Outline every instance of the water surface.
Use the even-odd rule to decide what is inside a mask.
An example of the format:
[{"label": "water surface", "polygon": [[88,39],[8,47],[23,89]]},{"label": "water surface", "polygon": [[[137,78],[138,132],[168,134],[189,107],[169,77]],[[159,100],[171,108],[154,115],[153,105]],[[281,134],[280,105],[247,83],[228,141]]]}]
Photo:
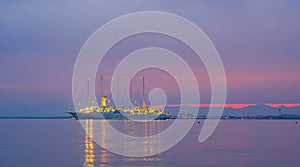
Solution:
[{"label": "water surface", "polygon": [[[78,121],[69,119],[40,120],[32,119],[2,119],[0,122],[0,167],[37,166],[61,166],[65,167],[84,166],[96,167],[103,166],[178,166],[263,166],[300,166],[300,126],[298,120],[222,120],[213,135],[204,143],[200,144],[197,140],[204,120],[197,120],[189,133],[181,142],[171,149],[159,155],[145,158],[134,158],[119,156],[104,149],[97,145],[92,139],[94,131],[94,121],[86,121],[86,127],[82,128]],[[145,124],[133,124],[127,121],[115,121],[111,124],[118,129],[131,135],[138,136],[149,136],[157,133],[171,124],[171,120],[164,121],[155,121]]]}]

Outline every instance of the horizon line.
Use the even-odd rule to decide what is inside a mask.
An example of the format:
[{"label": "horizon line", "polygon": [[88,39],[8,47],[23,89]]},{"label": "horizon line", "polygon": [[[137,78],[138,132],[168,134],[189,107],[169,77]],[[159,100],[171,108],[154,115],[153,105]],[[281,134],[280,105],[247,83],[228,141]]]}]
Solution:
[{"label": "horizon line", "polygon": [[179,107],[183,106],[194,107],[218,107],[231,108],[235,108],[239,109],[248,107],[253,106],[263,105],[275,108],[282,107],[286,107],[288,108],[300,106],[300,103],[235,103],[217,104],[213,104],[207,103],[205,104],[168,104],[165,106],[172,107]]}]

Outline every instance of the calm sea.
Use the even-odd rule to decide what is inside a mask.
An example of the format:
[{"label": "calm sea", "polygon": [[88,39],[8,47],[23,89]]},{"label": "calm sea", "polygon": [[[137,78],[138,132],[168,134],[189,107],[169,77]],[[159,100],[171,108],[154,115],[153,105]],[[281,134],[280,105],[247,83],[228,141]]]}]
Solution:
[{"label": "calm sea", "polygon": [[[83,128],[78,121],[70,119],[0,119],[0,167],[60,167],[72,167],[87,166],[91,167],[120,166],[168,166],[172,167],[193,166],[293,166],[297,167],[300,166],[300,122],[297,120],[222,120],[213,134],[205,143],[200,144],[197,139],[204,120],[197,120],[189,133],[181,142],[171,149],[156,156],[144,158],[133,158],[120,156],[110,152],[102,148],[93,141],[90,136],[91,130],[94,126],[93,121],[86,121],[87,126]],[[137,136],[146,136],[155,134],[172,124],[172,120],[165,121],[153,121],[148,124],[133,124],[129,121],[111,121],[111,124],[116,128],[125,133]],[[83,129],[88,128],[89,134]]]}]

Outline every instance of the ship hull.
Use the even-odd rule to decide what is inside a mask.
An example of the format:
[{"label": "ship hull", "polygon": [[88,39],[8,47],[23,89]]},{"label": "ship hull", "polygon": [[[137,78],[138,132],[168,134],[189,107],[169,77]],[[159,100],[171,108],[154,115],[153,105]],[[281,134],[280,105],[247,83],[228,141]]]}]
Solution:
[{"label": "ship hull", "polygon": [[142,114],[144,113],[138,114],[133,114],[126,112],[119,111],[109,112],[96,112],[88,113],[70,112],[70,111],[66,113],[68,113],[72,115],[75,119],[99,119],[118,120],[129,120],[127,119],[134,120],[162,120],[169,119],[170,117],[169,115],[165,114]]}]

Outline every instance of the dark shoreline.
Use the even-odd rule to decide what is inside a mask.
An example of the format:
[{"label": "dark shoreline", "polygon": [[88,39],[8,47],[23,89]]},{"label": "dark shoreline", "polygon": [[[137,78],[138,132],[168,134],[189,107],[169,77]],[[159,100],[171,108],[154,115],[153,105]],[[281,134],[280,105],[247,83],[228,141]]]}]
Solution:
[{"label": "dark shoreline", "polygon": [[214,119],[231,120],[300,120],[300,115],[280,115],[276,116],[268,115],[264,116],[258,115],[260,116],[230,116],[212,117],[201,116],[195,117],[178,117],[174,116],[169,119]]},{"label": "dark shoreline", "polygon": [[0,117],[0,119],[72,119],[72,117]]},{"label": "dark shoreline", "polygon": [[[253,118],[245,117],[247,118],[241,117],[227,118],[221,117],[220,120],[300,120],[300,117],[294,118],[273,118],[267,117],[257,118]],[[42,120],[51,119],[62,119],[60,120],[67,119],[73,119],[73,117],[0,117],[0,120],[9,119],[34,119],[38,120],[38,119]],[[171,120],[174,119],[191,119],[202,120],[209,119],[213,120],[218,118],[206,118],[202,117],[192,118],[180,118],[172,117]]]}]

